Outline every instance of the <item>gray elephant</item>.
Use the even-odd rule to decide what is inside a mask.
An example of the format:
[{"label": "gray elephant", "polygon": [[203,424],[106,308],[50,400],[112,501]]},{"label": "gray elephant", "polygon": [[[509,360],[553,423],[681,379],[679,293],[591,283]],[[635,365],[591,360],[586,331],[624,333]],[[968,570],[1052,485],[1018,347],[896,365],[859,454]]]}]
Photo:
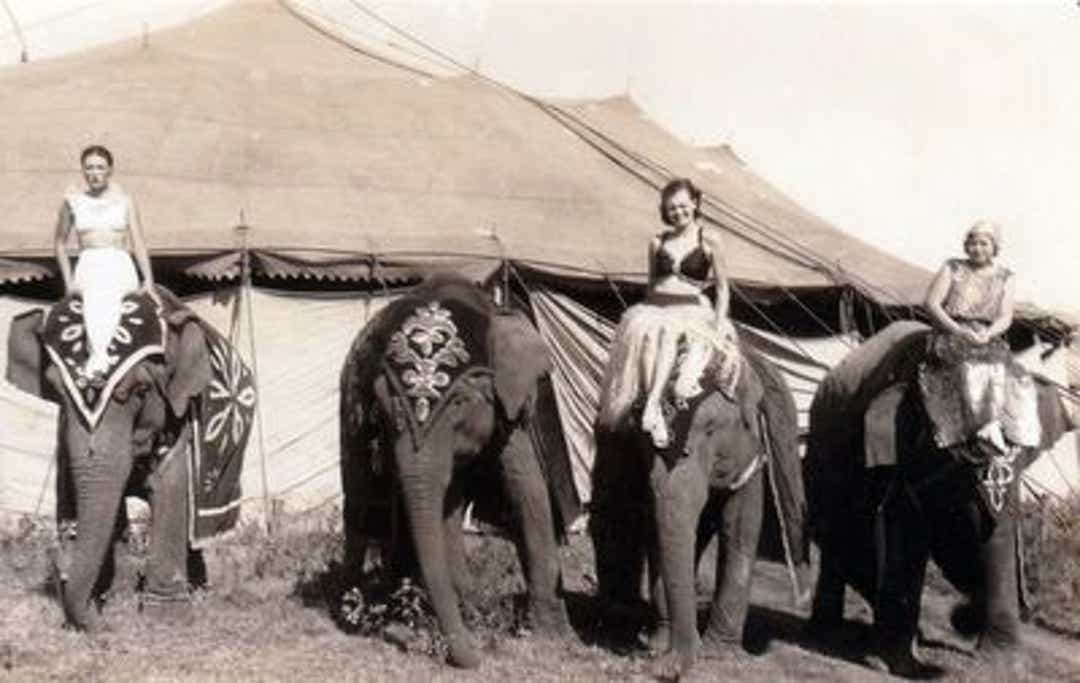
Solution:
[{"label": "gray elephant", "polygon": [[1019,615],[1017,506],[1021,473],[1042,451],[1075,426],[1056,388],[1036,378],[1042,445],[995,458],[967,449],[942,450],[935,445],[915,377],[925,353],[929,329],[921,323],[906,321],[890,325],[856,349],[827,375],[816,393],[811,409],[811,432],[805,464],[812,533],[821,550],[821,566],[814,599],[810,633],[821,635],[834,631],[842,621],[845,586],[850,585],[873,604],[875,621],[872,660],[899,675],[919,677],[937,674],[936,669],[921,662],[914,651],[926,564],[931,557],[954,586],[972,599],[965,627],[979,635],[977,653],[1012,658],[1019,643]]},{"label": "gray elephant", "polygon": [[113,363],[107,375],[89,380],[79,372],[78,353],[85,353],[78,296],[64,298],[47,312],[38,309],[16,317],[9,335],[7,379],[16,387],[59,404],[57,440],[57,519],[60,535],[57,571],[66,622],[77,628],[95,627],[102,596],[112,581],[114,539],[125,519],[123,501],[126,494],[146,498],[152,511],[142,604],[161,605],[185,602],[189,594],[189,566],[201,567],[192,545],[233,526],[238,518],[239,476],[254,409],[255,394],[251,375],[228,342],[163,288],[158,288],[162,311],[143,293],[126,296],[122,316],[109,350]]},{"label": "gray elephant", "polygon": [[[657,675],[677,678],[691,670],[701,649],[706,656],[721,656],[741,649],[753,569],[761,545],[777,549],[770,557],[788,562],[797,597],[807,592],[799,586],[809,559],[805,528],[805,502],[797,449],[797,412],[786,383],[774,366],[747,346],[742,344],[742,367],[734,396],[725,396],[711,381],[713,365],[706,369],[702,383],[706,391],[675,415],[673,446],[659,451],[639,427],[633,414],[612,429],[597,425],[590,526],[597,567],[598,599],[609,610],[638,602],[645,563],[649,568],[649,593],[658,620],[650,644],[665,653],[657,666]],[[704,635],[697,631],[696,568],[707,543],[719,534],[715,590]],[[775,511],[775,534],[762,544],[763,520]]]},{"label": "gray elephant", "polygon": [[[550,383],[551,359],[537,331],[522,314],[494,307],[484,290],[457,276],[436,275],[386,307],[357,335],[341,372],[341,470],[344,494],[345,564],[349,579],[359,579],[372,540],[391,548],[392,559],[413,553],[449,650],[451,664],[467,668],[478,667],[481,658],[463,623],[458,603],[467,586],[462,519],[465,503],[475,500],[477,510],[505,510],[525,572],[531,625],[541,633],[564,636],[570,632],[565,606],[559,596],[560,570],[557,541],[579,512]],[[407,562],[396,561],[390,569],[400,574],[411,570]]]}]

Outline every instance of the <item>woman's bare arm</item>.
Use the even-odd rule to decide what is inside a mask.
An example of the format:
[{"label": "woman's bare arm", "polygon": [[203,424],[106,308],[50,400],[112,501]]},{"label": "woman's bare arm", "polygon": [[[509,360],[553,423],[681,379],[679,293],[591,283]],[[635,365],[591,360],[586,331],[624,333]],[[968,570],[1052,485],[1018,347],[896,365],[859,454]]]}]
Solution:
[{"label": "woman's bare arm", "polygon": [[647,263],[648,280],[647,281],[647,292],[652,292],[656,282],[655,264],[657,253],[660,247],[660,238],[654,236],[650,241],[648,246]]},{"label": "woman's bare arm", "polygon": [[715,308],[718,321],[723,321],[728,317],[730,310],[730,288],[727,273],[725,248],[720,234],[714,230],[703,234],[703,240],[712,257],[712,274],[716,290],[716,299]]},{"label": "woman's bare arm", "polygon": [[129,229],[131,237],[133,257],[141,273],[143,282],[142,288],[149,293],[156,299],[153,274],[143,234],[139,212],[136,204],[133,198],[129,198]]},{"label": "woman's bare arm", "polygon": [[65,200],[60,207],[57,218],[54,237],[54,247],[55,255],[64,287],[65,294],[71,293],[74,288],[72,270],[66,245],[73,223],[73,219],[69,203]]},{"label": "woman's bare arm", "polygon": [[943,331],[969,338],[973,336],[971,331],[963,327],[950,317],[943,308],[943,304],[951,283],[952,275],[949,264],[945,263],[935,276],[928,288],[924,305],[934,325]]}]

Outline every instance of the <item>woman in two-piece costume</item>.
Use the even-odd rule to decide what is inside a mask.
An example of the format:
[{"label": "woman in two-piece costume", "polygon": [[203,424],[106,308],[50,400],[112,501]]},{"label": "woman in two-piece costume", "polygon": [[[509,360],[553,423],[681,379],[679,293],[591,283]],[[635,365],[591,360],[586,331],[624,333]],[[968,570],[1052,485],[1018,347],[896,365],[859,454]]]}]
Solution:
[{"label": "woman in two-piece costume", "polygon": [[[55,235],[55,251],[66,294],[78,293],[82,299],[84,323],[89,350],[84,372],[89,378],[105,373],[111,364],[108,348],[121,317],[121,306],[124,295],[140,289],[136,265],[142,276],[142,288],[159,304],[135,202],[122,188],[110,181],[113,169],[113,156],[104,146],[94,145],[82,151],[80,158],[85,187],[68,190],[60,208]],[[78,259],[72,272],[66,244],[73,229],[80,245]]]},{"label": "woman in two-piece costume", "polygon": [[648,290],[645,300],[627,310],[620,320],[601,391],[599,424],[614,427],[628,416],[642,396],[641,426],[658,448],[668,447],[671,438],[662,405],[670,382],[670,402],[677,407],[703,391],[699,381],[708,362],[718,357],[721,388],[733,386],[738,374],[739,360],[734,329],[727,315],[730,295],[723,260],[723,244],[717,231],[707,231],[699,224],[701,193],[689,179],[675,179],[661,190],[660,214],[666,228],[649,242],[648,255]]}]

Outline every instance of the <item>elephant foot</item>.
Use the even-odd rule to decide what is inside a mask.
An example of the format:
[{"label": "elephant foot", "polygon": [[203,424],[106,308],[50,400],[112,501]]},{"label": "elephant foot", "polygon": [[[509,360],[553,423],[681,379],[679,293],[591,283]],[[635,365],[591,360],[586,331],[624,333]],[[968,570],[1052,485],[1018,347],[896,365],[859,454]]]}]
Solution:
[{"label": "elephant foot", "polygon": [[530,609],[530,620],[535,631],[542,636],[556,638],[566,638],[572,635],[573,631],[563,601],[557,600],[534,603]]},{"label": "elephant foot", "polygon": [[975,651],[979,666],[982,671],[979,677],[984,680],[1000,680],[1017,681],[1030,680],[1030,671],[1031,665],[1029,657],[1022,649],[1014,645],[984,645],[981,641]]},{"label": "elephant foot", "polygon": [[451,664],[457,667],[467,669],[475,669],[479,667],[481,663],[481,658],[479,653],[475,646],[471,643],[468,635],[463,634],[458,636],[447,636],[446,639],[449,650],[449,660]]},{"label": "elephant foot", "polygon": [[980,656],[994,657],[1000,654],[1010,654],[1020,649],[1021,641],[1018,633],[1013,629],[995,628],[991,626],[984,629],[979,635],[976,647],[976,654]]},{"label": "elephant foot", "polygon": [[668,651],[671,647],[671,642],[670,625],[667,623],[659,623],[648,635],[644,644],[653,656],[659,655]]},{"label": "elephant foot", "polygon": [[177,625],[186,625],[191,623],[194,618],[190,596],[186,592],[173,595],[162,595],[144,592],[140,597],[138,609],[143,616],[151,619]]},{"label": "elephant foot", "polygon": [[688,674],[696,662],[697,647],[691,647],[685,652],[680,652],[675,649],[670,649],[655,662],[652,668],[653,677],[663,681],[677,681]]},{"label": "elephant foot", "polygon": [[881,672],[904,678],[915,680],[927,680],[939,678],[945,673],[943,668],[925,662],[918,657],[914,651],[913,646],[895,646],[881,649],[877,652],[869,655],[865,658],[864,662],[868,667]]},{"label": "elephant foot", "polygon": [[707,630],[701,640],[701,657],[712,660],[749,660],[749,655],[743,647],[741,635],[737,638]]}]

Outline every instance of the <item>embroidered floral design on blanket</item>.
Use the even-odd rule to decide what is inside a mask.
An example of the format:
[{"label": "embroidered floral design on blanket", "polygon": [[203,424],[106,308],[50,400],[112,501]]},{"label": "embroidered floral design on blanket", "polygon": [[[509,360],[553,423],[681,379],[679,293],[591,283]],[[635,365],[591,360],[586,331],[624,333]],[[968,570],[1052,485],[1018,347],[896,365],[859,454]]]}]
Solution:
[{"label": "embroidered floral design on blanket", "polygon": [[404,393],[413,400],[413,413],[417,422],[422,424],[426,422],[432,413],[432,402],[438,403],[444,397],[444,391],[451,383],[451,374],[446,370],[453,370],[469,362],[470,356],[452,318],[451,312],[437,301],[433,301],[416,308],[414,312],[391,337],[388,349],[388,357],[399,369],[398,376],[404,388]]},{"label": "embroidered floral design on blanket", "polygon": [[240,479],[244,455],[253,424],[257,398],[254,377],[234,347],[212,327],[200,321],[210,353],[211,381],[198,400],[198,409],[192,418],[194,431],[191,465],[189,469],[192,505],[190,537],[193,544],[233,527],[238,518],[241,494]]},{"label": "embroidered floral design on blanket", "polygon": [[121,317],[107,351],[109,366],[104,375],[99,377],[88,376],[84,370],[89,351],[83,319],[82,300],[75,296],[67,297],[53,306],[46,316],[42,337],[46,351],[60,372],[64,385],[78,411],[91,429],[97,425],[115,388],[127,372],[148,356],[165,353],[166,325],[153,300],[142,292],[127,294],[121,305]]},{"label": "embroidered floral design on blanket", "polygon": [[210,383],[205,402],[206,422],[204,441],[208,444],[223,450],[242,442],[252,424],[256,394],[251,372],[243,363],[238,353],[221,338],[208,338],[213,378]]}]

